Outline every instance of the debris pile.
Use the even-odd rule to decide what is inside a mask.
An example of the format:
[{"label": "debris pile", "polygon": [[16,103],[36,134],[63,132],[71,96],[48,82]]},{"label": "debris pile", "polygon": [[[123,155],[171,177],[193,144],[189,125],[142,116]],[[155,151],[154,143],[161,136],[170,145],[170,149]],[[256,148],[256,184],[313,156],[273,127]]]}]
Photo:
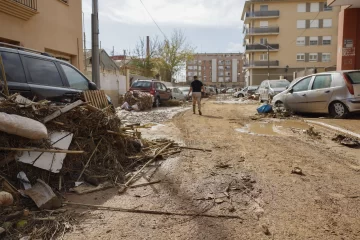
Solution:
[{"label": "debris pile", "polygon": [[338,143],[344,146],[351,148],[359,148],[360,146],[360,141],[354,138],[347,137],[343,135],[339,134],[332,139],[333,141]]},{"label": "debris pile", "polygon": [[[63,192],[87,193],[113,187],[117,187],[126,182],[128,187],[133,182],[126,181],[126,175],[138,169],[151,159],[165,158],[178,152],[182,149],[172,141],[153,142],[142,140],[136,129],[142,126],[123,126],[119,118],[106,107],[102,109],[96,107],[83,99],[68,105],[59,106],[49,101],[32,102],[16,94],[0,100],[0,123],[7,121],[7,128],[0,130],[0,225],[5,230],[8,239],[28,236],[37,239],[53,239],[71,229],[73,221],[73,215],[66,216],[62,214],[57,215],[46,211],[50,209],[56,209],[62,206],[61,202],[64,198]],[[21,120],[21,124],[7,120],[15,118]],[[87,191],[81,191],[77,188],[88,186]],[[8,217],[15,213],[18,215],[10,219]],[[143,101],[145,106],[150,102]],[[23,213],[28,208],[27,215]],[[30,127],[36,125],[40,127]]]},{"label": "debris pile", "polygon": [[142,111],[145,110],[151,109],[153,105],[154,100],[152,95],[148,93],[135,90],[133,91],[128,91],[125,95],[125,102],[126,102],[131,106],[137,105],[138,110]]}]

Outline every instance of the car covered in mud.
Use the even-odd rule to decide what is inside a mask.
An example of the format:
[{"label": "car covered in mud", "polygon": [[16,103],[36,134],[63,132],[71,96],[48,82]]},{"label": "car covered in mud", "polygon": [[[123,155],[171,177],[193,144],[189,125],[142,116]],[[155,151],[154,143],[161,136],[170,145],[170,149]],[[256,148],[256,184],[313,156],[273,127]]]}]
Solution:
[{"label": "car covered in mud", "polygon": [[345,71],[327,72],[310,75],[299,79],[295,81],[284,91],[273,98],[272,102],[275,106],[280,107],[282,106],[295,112],[306,113],[327,113],[336,118],[344,118],[351,112],[360,112],[360,71],[351,70],[353,71]]}]

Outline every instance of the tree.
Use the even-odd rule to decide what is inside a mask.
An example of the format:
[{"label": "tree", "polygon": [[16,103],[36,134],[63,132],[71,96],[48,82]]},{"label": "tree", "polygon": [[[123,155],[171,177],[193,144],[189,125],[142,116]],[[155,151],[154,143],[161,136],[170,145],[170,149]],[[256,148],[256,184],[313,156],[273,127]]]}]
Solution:
[{"label": "tree", "polygon": [[159,45],[159,49],[158,51],[159,57],[157,62],[156,60],[158,71],[164,81],[169,81],[173,82],[175,74],[179,72],[185,68],[187,61],[193,59],[194,48],[190,46],[187,42],[186,38],[181,30],[174,30],[174,31],[170,39],[165,39],[163,43]]},{"label": "tree", "polygon": [[145,38],[140,38],[140,39],[135,48],[135,49],[132,54],[131,60],[129,63],[129,65],[134,68],[133,73],[134,73],[142,75],[146,77],[153,77],[157,74],[156,69],[155,63],[153,59],[157,57],[158,55],[158,51],[160,44],[158,38],[159,37],[155,37],[150,40],[150,44],[149,55],[147,55],[147,51],[146,40]]}]

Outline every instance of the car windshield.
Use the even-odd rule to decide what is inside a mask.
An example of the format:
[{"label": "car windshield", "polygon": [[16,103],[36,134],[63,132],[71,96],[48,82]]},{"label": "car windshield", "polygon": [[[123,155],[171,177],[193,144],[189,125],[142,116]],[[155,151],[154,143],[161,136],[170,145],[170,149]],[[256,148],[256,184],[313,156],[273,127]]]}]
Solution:
[{"label": "car windshield", "polygon": [[258,88],[258,86],[251,86],[250,85],[249,90],[257,90]]},{"label": "car windshield", "polygon": [[356,71],[358,72],[351,72],[345,74],[351,79],[351,80],[353,84],[360,84],[360,71]]},{"label": "car windshield", "polygon": [[145,81],[137,81],[133,83],[132,87],[141,88],[147,88],[151,87],[151,82]]},{"label": "car windshield", "polygon": [[273,88],[286,88],[289,84],[289,82],[287,81],[279,81],[271,82],[270,80],[270,87]]},{"label": "car windshield", "polygon": [[183,87],[179,88],[182,92],[189,92],[190,91],[190,87]]}]

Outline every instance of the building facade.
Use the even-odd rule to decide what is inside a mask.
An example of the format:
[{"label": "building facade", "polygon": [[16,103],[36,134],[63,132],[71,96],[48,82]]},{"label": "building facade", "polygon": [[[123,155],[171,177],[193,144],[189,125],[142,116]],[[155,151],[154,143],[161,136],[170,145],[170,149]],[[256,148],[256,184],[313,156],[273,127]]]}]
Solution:
[{"label": "building facade", "polygon": [[36,50],[42,52],[46,52],[60,59],[68,61],[82,71],[84,64],[82,36],[82,4],[80,0],[0,0],[0,42],[16,45]]},{"label": "building facade", "polygon": [[191,82],[194,76],[198,76],[199,80],[201,80],[204,84],[209,86],[224,87],[240,87],[244,86],[243,69],[243,54],[237,53],[206,53],[202,54],[195,54],[192,60],[187,62],[186,67],[186,76],[187,82]]},{"label": "building facade", "polygon": [[270,79],[270,80],[284,78],[292,81],[294,72],[302,71],[308,68],[313,68],[320,72],[332,67],[336,66],[337,50],[338,15],[341,8],[328,6],[326,0],[250,0],[245,3],[242,18],[244,22],[244,35],[245,57],[244,61],[245,79],[247,85],[259,85],[263,80]]},{"label": "building facade", "polygon": [[360,34],[359,36],[360,28],[360,0],[328,0],[328,6],[341,6],[341,11],[339,15],[338,42],[337,70],[356,70],[360,69]]}]

